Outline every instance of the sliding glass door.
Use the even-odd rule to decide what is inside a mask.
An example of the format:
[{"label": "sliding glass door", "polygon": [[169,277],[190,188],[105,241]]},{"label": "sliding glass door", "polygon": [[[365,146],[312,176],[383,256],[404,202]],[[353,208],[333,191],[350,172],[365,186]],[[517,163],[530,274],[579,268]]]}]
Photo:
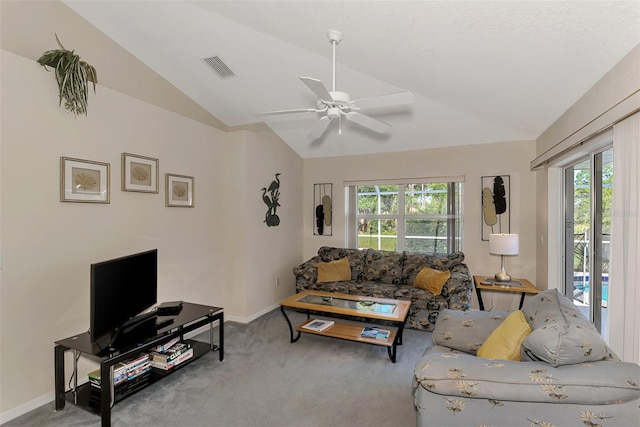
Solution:
[{"label": "sliding glass door", "polygon": [[609,276],[609,258],[611,243],[611,229],[613,182],[613,149],[609,148],[603,151],[596,152],[566,167],[564,172],[565,226],[564,247],[565,251],[564,288],[566,293],[593,322],[602,335],[607,336],[606,324]]}]

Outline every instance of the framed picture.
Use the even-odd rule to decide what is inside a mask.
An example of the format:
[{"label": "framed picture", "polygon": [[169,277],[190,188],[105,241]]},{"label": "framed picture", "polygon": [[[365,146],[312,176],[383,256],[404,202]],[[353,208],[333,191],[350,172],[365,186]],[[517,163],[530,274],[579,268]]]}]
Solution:
[{"label": "framed picture", "polygon": [[194,177],[166,173],[166,206],[171,207],[194,207],[194,189],[195,181]]},{"label": "framed picture", "polygon": [[159,169],[159,163],[158,159],[126,153],[122,153],[122,191],[144,192],[151,193],[159,193],[158,181]]},{"label": "framed picture", "polygon": [[489,241],[489,234],[502,233],[510,233],[510,175],[499,175],[497,176],[481,176],[482,206],[482,233],[481,240],[485,241]]},{"label": "framed picture", "polygon": [[110,164],[66,157],[61,157],[60,201],[65,202],[104,203],[110,203]]}]

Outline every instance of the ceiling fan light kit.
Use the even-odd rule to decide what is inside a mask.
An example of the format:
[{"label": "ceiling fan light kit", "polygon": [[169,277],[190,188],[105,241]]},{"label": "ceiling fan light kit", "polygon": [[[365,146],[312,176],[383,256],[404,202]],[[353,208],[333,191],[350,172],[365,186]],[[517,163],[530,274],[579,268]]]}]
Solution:
[{"label": "ceiling fan light kit", "polygon": [[409,104],[413,102],[413,95],[407,91],[399,92],[351,101],[349,93],[336,90],[336,47],[343,39],[342,33],[336,30],[329,30],[327,35],[332,46],[332,91],[328,90],[322,81],[309,77],[300,77],[300,79],[317,97],[317,109],[309,108],[273,111],[255,114],[259,116],[266,115],[276,115],[294,113],[324,113],[308,135],[308,139],[312,140],[320,138],[324,133],[333,119],[338,119],[338,133],[341,134],[342,128],[342,117],[369,130],[382,134],[387,132],[392,125],[358,112],[363,109],[385,107]]}]

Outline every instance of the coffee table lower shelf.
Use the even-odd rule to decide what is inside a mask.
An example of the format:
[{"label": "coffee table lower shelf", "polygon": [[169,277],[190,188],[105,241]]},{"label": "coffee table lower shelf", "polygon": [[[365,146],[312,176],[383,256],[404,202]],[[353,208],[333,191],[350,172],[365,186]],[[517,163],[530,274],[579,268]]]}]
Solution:
[{"label": "coffee table lower shelf", "polygon": [[[301,333],[305,333],[346,340],[368,344],[387,347],[388,356],[393,363],[396,363],[397,345],[402,345],[402,332],[403,324],[396,330],[391,330],[387,339],[369,338],[365,338],[361,336],[363,325],[351,324],[336,322],[331,327],[320,332],[305,328],[303,326],[316,320],[312,318],[304,322],[295,329],[298,333],[297,337],[293,338],[293,331],[291,331],[291,343],[296,342],[299,338]],[[281,306],[281,310],[290,326],[289,320],[284,310],[284,306]]]},{"label": "coffee table lower shelf", "polygon": [[369,338],[365,338],[361,336],[361,334],[364,326],[351,324],[341,323],[337,322],[326,330],[320,332],[305,328],[303,326],[316,320],[317,319],[310,319],[296,328],[296,331],[318,335],[365,343],[388,347],[392,347],[397,333],[397,330],[390,330],[390,333],[387,339]]}]

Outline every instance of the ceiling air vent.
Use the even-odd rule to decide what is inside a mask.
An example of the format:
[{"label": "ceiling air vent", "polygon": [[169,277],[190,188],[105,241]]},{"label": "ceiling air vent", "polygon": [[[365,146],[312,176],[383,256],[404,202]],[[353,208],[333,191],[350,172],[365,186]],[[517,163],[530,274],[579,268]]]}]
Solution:
[{"label": "ceiling air vent", "polygon": [[236,76],[234,72],[229,68],[219,56],[211,56],[213,57],[204,58],[203,61],[222,79],[226,79],[231,78]]}]

